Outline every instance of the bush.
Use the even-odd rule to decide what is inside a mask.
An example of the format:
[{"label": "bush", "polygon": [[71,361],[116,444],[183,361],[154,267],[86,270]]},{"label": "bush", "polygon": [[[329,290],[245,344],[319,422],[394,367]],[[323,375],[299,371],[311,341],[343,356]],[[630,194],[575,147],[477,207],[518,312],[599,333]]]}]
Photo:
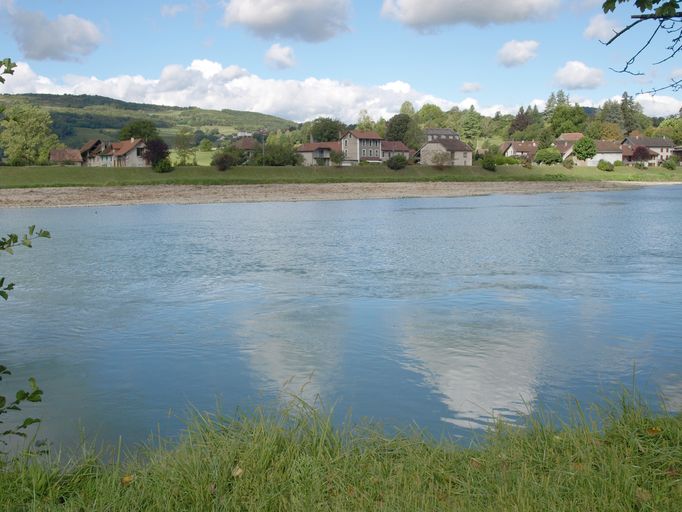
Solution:
[{"label": "bush", "polygon": [[551,165],[562,162],[562,156],[559,150],[553,147],[548,147],[550,148],[541,149],[537,151],[535,158],[535,162],[543,164]]},{"label": "bush", "polygon": [[634,167],[640,170],[644,170],[647,168],[646,164],[645,164],[641,162],[636,162],[634,165]]},{"label": "bush", "polygon": [[669,170],[674,170],[676,169],[678,165],[678,161],[677,157],[673,156],[671,156],[661,164],[662,167]]},{"label": "bush", "polygon": [[569,169],[571,169],[575,166],[574,161],[572,157],[569,157],[565,160],[564,160],[562,164],[564,168]]},{"label": "bush", "polygon": [[386,164],[389,168],[393,170],[397,170],[404,169],[407,165],[407,159],[402,155],[395,155],[388,159]]},{"label": "bush", "polygon": [[532,169],[533,165],[532,159],[528,158],[523,161],[523,167],[527,169]]},{"label": "bush", "polygon": [[623,162],[620,160],[616,160],[614,163],[614,167],[619,167],[623,166]]},{"label": "bush", "polygon": [[489,171],[494,172],[496,171],[496,160],[495,156],[491,155],[487,155],[483,157],[482,162],[482,168]]},{"label": "bush", "polygon": [[435,169],[439,170],[443,170],[447,166],[452,165],[452,160],[449,152],[442,151],[444,152],[438,152],[433,155],[432,160],[432,165]]},{"label": "bush", "polygon": [[174,170],[174,168],[169,158],[164,158],[157,162],[155,166],[153,167],[155,171],[161,173],[165,173],[170,172]]},{"label": "bush", "polygon": [[611,163],[603,159],[598,162],[597,168],[602,171],[609,172],[615,171],[614,170],[614,165]]},{"label": "bush", "polygon": [[229,152],[222,151],[213,155],[211,162],[211,165],[215,167],[219,171],[225,171],[231,167],[235,165],[236,161],[235,156]]}]

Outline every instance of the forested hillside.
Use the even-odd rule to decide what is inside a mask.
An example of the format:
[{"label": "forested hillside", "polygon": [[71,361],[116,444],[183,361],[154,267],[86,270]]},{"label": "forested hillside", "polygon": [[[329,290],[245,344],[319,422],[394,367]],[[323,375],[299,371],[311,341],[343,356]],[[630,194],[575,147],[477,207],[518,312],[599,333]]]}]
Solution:
[{"label": "forested hillside", "polygon": [[240,131],[253,131],[264,129],[270,131],[285,130],[297,123],[273,116],[257,113],[224,109],[220,111],[208,110],[192,107],[173,107],[127,102],[100,96],[75,95],[23,94],[21,95],[0,95],[0,105],[8,105],[13,102],[22,101],[44,108],[50,112],[53,122],[53,130],[67,146],[78,147],[88,139],[97,138],[116,140],[120,129],[132,121],[141,119],[152,120],[159,129],[162,136],[170,141],[181,126],[208,132],[215,131],[227,135]]}]

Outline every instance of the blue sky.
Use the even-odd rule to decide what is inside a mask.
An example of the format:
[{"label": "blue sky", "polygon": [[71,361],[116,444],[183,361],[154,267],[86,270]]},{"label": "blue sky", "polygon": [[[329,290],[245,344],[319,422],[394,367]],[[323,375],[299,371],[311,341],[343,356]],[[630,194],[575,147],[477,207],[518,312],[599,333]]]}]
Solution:
[{"label": "blue sky", "polygon": [[[0,57],[10,56],[22,65],[4,87],[4,92],[94,93],[132,101],[212,108],[231,108],[264,112],[300,121],[327,114],[352,123],[363,108],[375,117],[393,115],[405,99],[418,106],[430,101],[444,108],[474,106],[485,114],[516,111],[520,105],[535,103],[541,107],[551,91],[563,88],[579,103],[594,107],[626,90],[632,94],[668,83],[672,75],[682,72],[679,59],[654,68],[650,65],[664,52],[663,40],[641,59],[642,78],[613,73],[609,67],[620,67],[649,33],[644,27],[607,48],[597,40],[615,27],[624,25],[632,11],[627,9],[607,17],[600,12],[601,0],[343,0],[180,0],[166,1],[0,0]],[[682,103],[673,92],[638,97],[649,115],[676,114]]]}]

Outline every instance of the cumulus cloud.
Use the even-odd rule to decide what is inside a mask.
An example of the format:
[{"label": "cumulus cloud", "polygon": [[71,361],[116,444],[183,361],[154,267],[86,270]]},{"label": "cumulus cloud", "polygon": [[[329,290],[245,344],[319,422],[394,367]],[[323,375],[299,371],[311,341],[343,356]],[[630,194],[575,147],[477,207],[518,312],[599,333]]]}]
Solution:
[{"label": "cumulus cloud", "polygon": [[567,89],[593,89],[599,87],[604,83],[603,72],[598,69],[589,67],[581,61],[569,61],[555,73],[554,78],[557,85]]},{"label": "cumulus cloud", "polygon": [[650,116],[664,117],[679,113],[680,109],[682,109],[682,102],[680,99],[669,96],[659,95],[654,95],[647,93],[635,95],[635,100],[641,104],[646,114]]},{"label": "cumulus cloud", "polygon": [[324,41],[348,30],[347,23],[350,7],[350,0],[230,0],[225,3],[224,10],[224,21],[226,25],[240,24],[246,27],[257,35],[264,38],[279,37],[291,38],[314,42]]},{"label": "cumulus cloud", "polygon": [[521,41],[513,40],[504,44],[498,53],[498,60],[503,66],[508,67],[520,66],[532,59],[536,57],[537,51],[539,47],[539,42],[532,40]]},{"label": "cumulus cloud", "polygon": [[584,33],[585,38],[596,39],[603,41],[607,41],[613,37],[615,33],[622,29],[622,25],[602,14],[598,14],[591,19]]},{"label": "cumulus cloud", "polygon": [[383,0],[382,15],[396,20],[418,30],[425,30],[442,25],[469,24],[480,26],[546,19],[546,17],[557,10],[560,4],[560,0],[507,0],[503,2],[491,0]]},{"label": "cumulus cloud", "polygon": [[0,9],[9,19],[13,35],[22,53],[26,58],[38,60],[58,60],[62,61],[75,60],[90,54],[98,47],[102,39],[102,35],[94,23],[74,15],[65,15],[59,16],[53,20],[49,20],[42,12],[25,10],[16,7],[12,0],[6,0],[0,4]]},{"label": "cumulus cloud", "polygon": [[460,88],[461,93],[469,93],[476,92],[481,90],[481,86],[479,83],[469,82],[464,82]]},{"label": "cumulus cloud", "polygon": [[295,66],[295,59],[293,49],[276,43],[271,46],[266,53],[265,58],[267,64],[273,68],[282,69],[287,69]]},{"label": "cumulus cloud", "polygon": [[188,9],[188,6],[185,4],[163,4],[161,7],[161,15],[164,17],[174,17]]}]

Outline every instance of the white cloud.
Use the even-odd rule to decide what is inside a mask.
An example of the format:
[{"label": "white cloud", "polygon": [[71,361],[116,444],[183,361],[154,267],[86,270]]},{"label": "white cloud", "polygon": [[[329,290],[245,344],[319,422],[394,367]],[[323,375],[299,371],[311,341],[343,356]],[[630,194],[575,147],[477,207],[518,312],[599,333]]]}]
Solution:
[{"label": "white cloud", "polygon": [[286,69],[294,67],[296,63],[293,50],[291,47],[282,46],[276,43],[271,46],[266,53],[265,58],[267,64],[273,68],[282,69]]},{"label": "white cloud", "polygon": [[682,79],[682,68],[676,68],[678,69],[674,69],[671,73],[671,80],[678,80]]},{"label": "white cloud", "polygon": [[427,30],[432,27],[465,23],[483,26],[494,23],[498,24],[511,23],[532,20],[542,20],[557,10],[560,4],[560,0],[507,0],[503,2],[491,0],[383,0],[382,15],[396,20],[418,30]]},{"label": "white cloud", "polygon": [[599,87],[604,83],[603,72],[598,69],[589,67],[581,61],[569,61],[555,73],[554,78],[557,85],[567,89],[593,89]]},{"label": "white cloud", "polygon": [[224,10],[224,21],[226,25],[240,24],[246,27],[260,37],[269,38],[275,36],[298,39],[314,42],[323,41],[331,38],[340,33],[348,30],[347,23],[350,7],[350,0],[230,0],[225,3]]},{"label": "white cloud", "polygon": [[584,33],[585,38],[596,39],[606,42],[614,36],[616,32],[622,29],[622,25],[602,14],[598,14],[591,19]]},{"label": "white cloud", "polygon": [[476,99],[466,98],[458,102],[415,91],[409,83],[399,81],[373,86],[367,86],[323,78],[309,78],[302,80],[279,80],[262,78],[238,66],[226,66],[207,60],[195,60],[189,66],[171,65],[165,67],[158,78],[149,78],[138,75],[124,75],[103,79],[92,77],[69,75],[57,82],[37,74],[25,63],[20,63],[15,75],[3,86],[3,92],[10,93],[95,94],[123,100],[175,106],[193,106],[215,109],[226,108],[259,112],[276,115],[296,121],[303,121],[322,116],[330,116],[354,123],[360,110],[366,109],[373,118],[389,118],[398,112],[402,103],[408,99],[418,108],[427,103],[433,103],[446,110],[456,107],[463,109],[473,106],[484,115],[494,115],[496,111],[513,114],[520,107],[499,105],[481,106]]},{"label": "white cloud", "polygon": [[482,87],[479,83],[469,82],[464,82],[460,88],[461,93],[469,93],[476,92],[480,91]]},{"label": "white cloud", "polygon": [[532,40],[521,41],[513,40],[504,44],[502,48],[498,52],[498,61],[503,65],[507,67],[512,67],[521,65],[536,57],[537,51],[539,47],[539,42]]},{"label": "white cloud", "polygon": [[62,15],[50,21],[41,11],[30,11],[17,8],[12,0],[5,0],[0,5],[0,10],[4,11],[11,24],[13,35],[22,53],[27,59],[44,60],[50,59],[63,61],[76,60],[93,52],[99,45],[102,39],[102,35],[94,23],[74,15]]},{"label": "white cloud", "polygon": [[164,17],[174,17],[188,9],[188,6],[185,4],[163,4],[161,7],[161,15]]},{"label": "white cloud", "polygon": [[678,114],[682,106],[682,100],[670,96],[658,95],[654,95],[647,93],[635,95],[635,100],[641,104],[646,114],[650,116],[664,117],[671,115]]}]

